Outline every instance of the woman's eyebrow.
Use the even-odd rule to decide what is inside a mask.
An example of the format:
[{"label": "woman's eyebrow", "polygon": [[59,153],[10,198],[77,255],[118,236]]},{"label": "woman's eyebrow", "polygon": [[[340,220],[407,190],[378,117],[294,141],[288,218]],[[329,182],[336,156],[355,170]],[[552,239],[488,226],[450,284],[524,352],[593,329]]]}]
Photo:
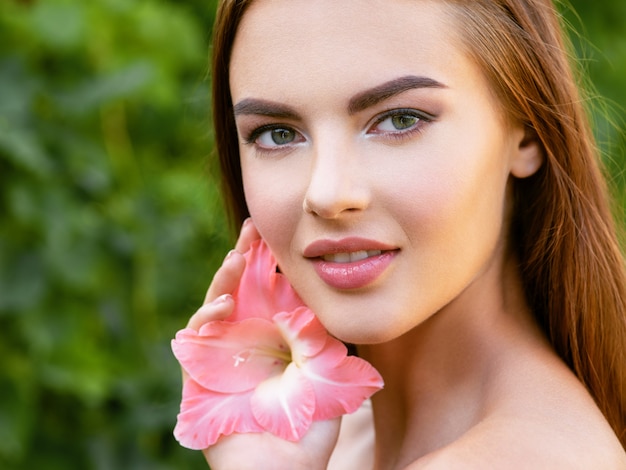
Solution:
[{"label": "woman's eyebrow", "polygon": [[431,78],[420,76],[409,75],[394,79],[359,93],[351,98],[348,105],[348,113],[355,114],[379,103],[393,96],[412,89],[423,88],[447,88],[445,85]]},{"label": "woman's eyebrow", "polygon": [[300,118],[297,112],[292,108],[284,104],[255,98],[246,98],[235,104],[233,108],[234,116],[245,115],[257,115],[268,116],[278,118],[298,120]]},{"label": "woman's eyebrow", "polygon": [[[393,96],[411,89],[426,88],[446,88],[445,85],[431,78],[420,76],[414,76],[410,75],[397,78],[358,93],[351,98],[348,105],[348,113],[354,114],[377,104]],[[294,109],[285,104],[261,99],[251,98],[246,98],[235,104],[233,108],[234,116],[245,115],[259,115],[285,119],[299,120],[300,116]]]}]

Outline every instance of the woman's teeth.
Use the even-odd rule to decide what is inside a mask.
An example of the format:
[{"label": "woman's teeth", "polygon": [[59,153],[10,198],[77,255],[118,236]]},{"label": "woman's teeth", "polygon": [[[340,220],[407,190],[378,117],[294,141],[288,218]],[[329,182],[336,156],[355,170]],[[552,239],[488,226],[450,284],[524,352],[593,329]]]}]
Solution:
[{"label": "woman's teeth", "polygon": [[338,263],[346,263],[359,261],[370,257],[379,255],[383,252],[380,250],[361,250],[356,252],[328,254],[322,257],[324,261]]}]

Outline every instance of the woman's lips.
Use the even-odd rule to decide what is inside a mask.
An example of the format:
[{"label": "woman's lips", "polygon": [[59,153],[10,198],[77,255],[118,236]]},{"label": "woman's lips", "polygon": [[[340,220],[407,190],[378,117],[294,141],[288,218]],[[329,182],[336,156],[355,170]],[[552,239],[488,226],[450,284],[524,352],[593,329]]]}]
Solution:
[{"label": "woman's lips", "polygon": [[399,250],[395,247],[372,240],[357,238],[347,238],[338,241],[328,240],[320,240],[308,245],[304,252],[304,256],[310,259],[317,274],[329,286],[339,289],[356,289],[364,287],[373,282],[384,272],[393,260]]},{"label": "woman's lips", "polygon": [[367,258],[380,255],[383,252],[380,250],[360,250],[355,252],[351,252],[328,254],[322,256],[323,260],[325,261],[337,263],[351,263],[355,262],[360,261]]}]

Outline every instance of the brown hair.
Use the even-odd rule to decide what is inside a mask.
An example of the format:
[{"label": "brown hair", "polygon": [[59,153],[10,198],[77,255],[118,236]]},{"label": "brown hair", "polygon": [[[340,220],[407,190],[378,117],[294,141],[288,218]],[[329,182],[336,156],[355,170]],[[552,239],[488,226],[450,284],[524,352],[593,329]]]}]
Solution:
[{"label": "brown hair", "polygon": [[[569,59],[569,46],[551,0],[447,0],[460,28],[459,35],[469,54],[481,68],[510,118],[525,124],[543,146],[545,161],[540,170],[528,179],[514,180],[514,210],[512,231],[527,299],[540,325],[556,351],[588,389],[626,449],[626,274],[610,212],[605,184],[600,170],[598,154]],[[229,87],[229,62],[236,31],[245,10],[252,0],[222,0],[219,5],[214,33],[213,76],[213,117],[224,186],[223,190],[233,224],[239,225],[248,214],[243,192],[237,139]]]}]

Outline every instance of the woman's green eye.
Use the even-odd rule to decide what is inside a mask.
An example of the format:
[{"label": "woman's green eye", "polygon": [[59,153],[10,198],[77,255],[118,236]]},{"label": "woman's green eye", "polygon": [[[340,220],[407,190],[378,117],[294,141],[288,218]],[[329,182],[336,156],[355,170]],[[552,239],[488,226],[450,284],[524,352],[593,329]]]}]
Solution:
[{"label": "woman's green eye", "polygon": [[269,129],[259,134],[256,140],[258,144],[264,147],[274,147],[286,145],[293,143],[296,139],[296,134],[293,130],[286,128],[275,128],[273,129]]},{"label": "woman's green eye", "polygon": [[278,145],[282,145],[290,143],[296,138],[294,132],[288,129],[275,129],[271,131],[271,137],[273,142]]},{"label": "woman's green eye", "polygon": [[266,151],[271,150],[289,149],[306,141],[303,135],[295,129],[277,124],[270,124],[253,130],[245,140],[250,144],[254,144],[257,149]]},{"label": "woman's green eye", "polygon": [[396,115],[391,117],[391,123],[396,130],[404,130],[410,128],[416,124],[420,120],[416,117],[411,115]]},{"label": "woman's green eye", "polygon": [[374,133],[397,133],[410,130],[420,125],[420,121],[426,120],[419,115],[408,110],[396,110],[381,117],[373,129]]}]

